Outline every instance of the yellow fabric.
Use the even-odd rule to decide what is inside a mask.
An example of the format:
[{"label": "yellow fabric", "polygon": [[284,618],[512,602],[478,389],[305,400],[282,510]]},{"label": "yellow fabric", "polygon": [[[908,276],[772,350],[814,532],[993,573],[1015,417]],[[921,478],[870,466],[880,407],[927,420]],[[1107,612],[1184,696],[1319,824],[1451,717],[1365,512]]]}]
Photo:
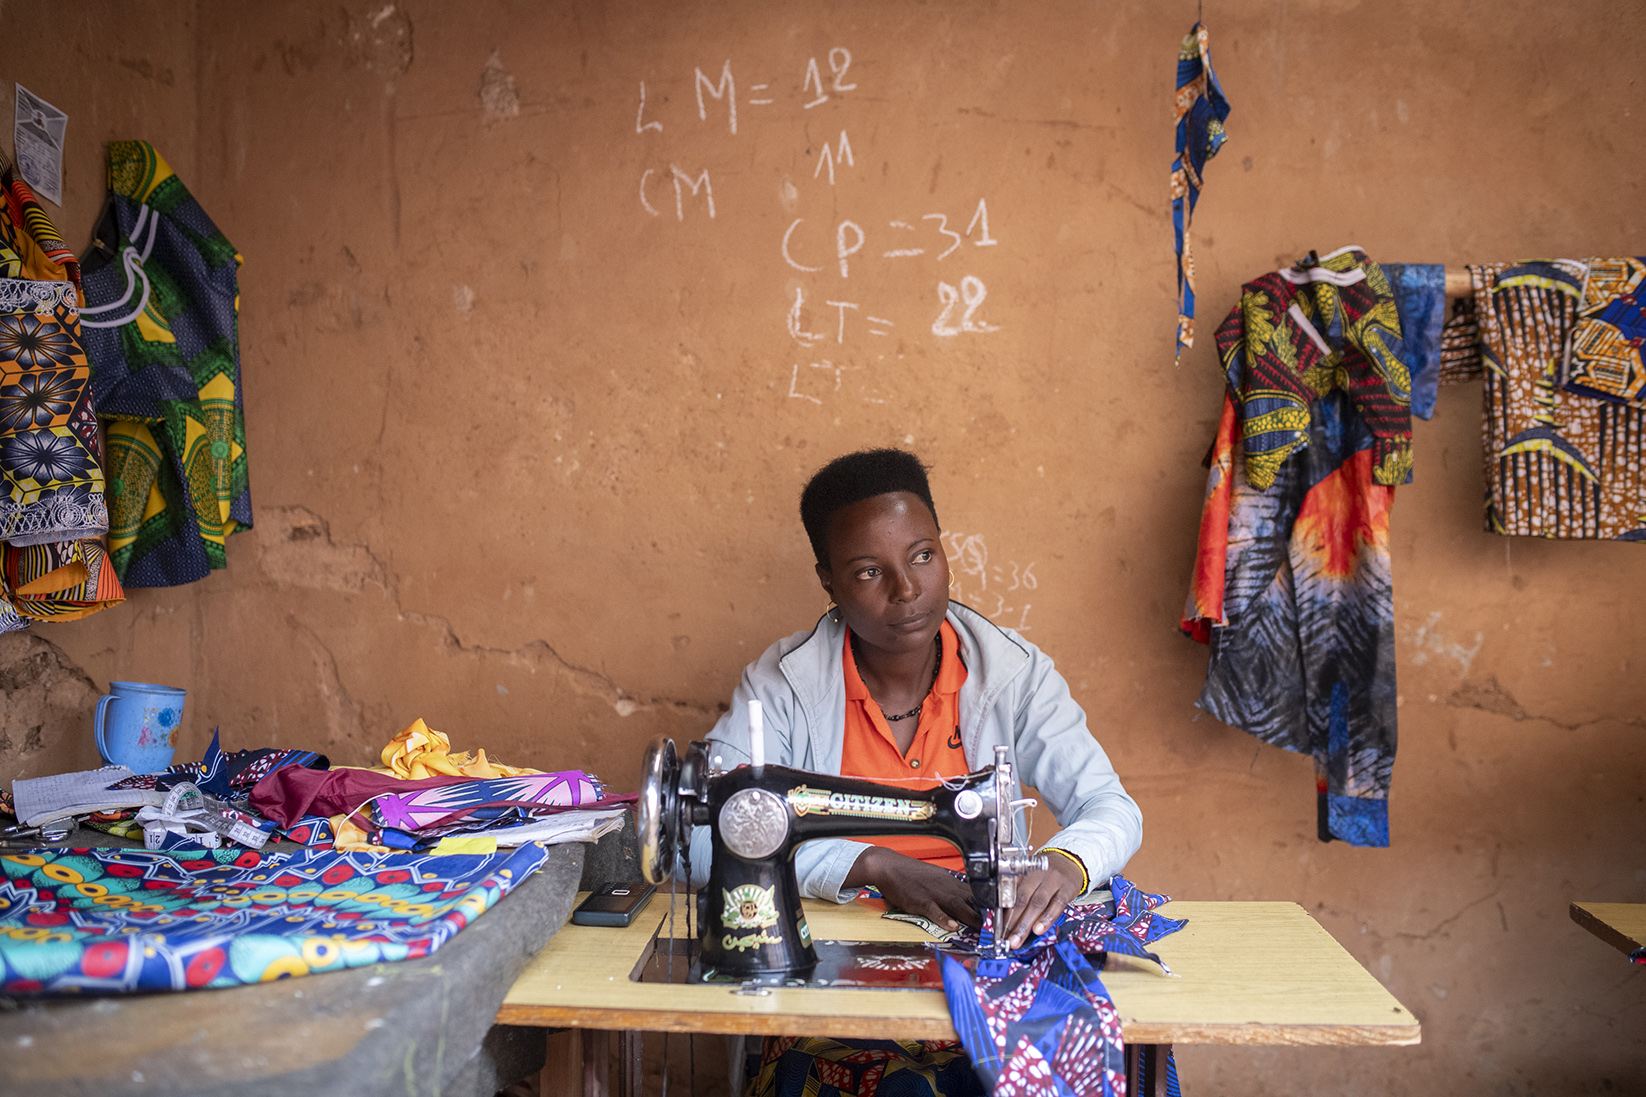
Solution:
[{"label": "yellow fabric", "polygon": [[372,844],[367,841],[367,832],[344,815],[330,817],[330,822],[335,836],[333,846],[334,850],[341,852],[394,853],[389,847]]},{"label": "yellow fabric", "polygon": [[489,761],[484,750],[479,748],[473,756],[468,752],[453,754],[448,736],[430,728],[419,718],[382,749],[381,755],[382,765],[374,771],[408,779],[418,779],[437,776],[462,776],[485,779],[539,774],[544,771],[523,767],[513,767]]},{"label": "yellow fabric", "polygon": [[433,856],[452,855],[487,855],[496,853],[498,849],[496,837],[475,835],[453,835],[443,837],[429,854]]},{"label": "yellow fabric", "polygon": [[110,144],[108,167],[109,189],[139,202],[145,202],[163,182],[175,174],[164,157],[145,141],[121,141]]}]

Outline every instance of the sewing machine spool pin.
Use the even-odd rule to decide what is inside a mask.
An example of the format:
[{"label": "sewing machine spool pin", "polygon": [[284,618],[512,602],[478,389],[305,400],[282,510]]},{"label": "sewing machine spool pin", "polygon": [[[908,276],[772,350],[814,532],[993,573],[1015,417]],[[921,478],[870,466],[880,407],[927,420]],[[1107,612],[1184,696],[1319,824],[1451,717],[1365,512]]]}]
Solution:
[{"label": "sewing machine spool pin", "polygon": [[670,739],[658,738],[647,749],[637,816],[642,872],[652,884],[664,884],[675,872],[676,856],[688,849],[693,826],[710,827],[712,855],[708,884],[698,897],[701,934],[700,973],[705,980],[782,984],[812,971],[818,960],[800,902],[792,855],[802,842],[820,838],[912,835],[939,836],[954,845],[962,856],[974,901],[980,910],[993,910],[997,932],[987,951],[996,958],[1009,951],[1002,933],[1022,875],[1047,868],[1047,861],[1018,840],[1016,810],[1035,802],[1018,798],[1008,748],[996,747],[994,765],[921,791],[769,764],[723,770],[706,743],[693,742],[681,758]]}]

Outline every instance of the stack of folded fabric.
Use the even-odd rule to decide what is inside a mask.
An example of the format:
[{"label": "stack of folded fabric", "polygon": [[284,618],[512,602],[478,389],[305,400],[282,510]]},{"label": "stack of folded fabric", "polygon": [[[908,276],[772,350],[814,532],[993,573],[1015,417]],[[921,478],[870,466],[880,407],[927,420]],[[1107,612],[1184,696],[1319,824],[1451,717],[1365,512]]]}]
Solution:
[{"label": "stack of folded fabric", "polygon": [[[331,843],[336,849],[367,851],[497,848],[535,842],[592,841],[618,828],[634,795],[608,795],[597,777],[579,770],[550,773],[488,761],[484,751],[452,753],[448,737],[417,719],[381,751],[382,766],[372,769],[338,768],[323,772],[288,766],[270,773],[251,791],[250,806],[294,840],[313,845]],[[482,840],[480,845],[457,843],[461,835]]]}]

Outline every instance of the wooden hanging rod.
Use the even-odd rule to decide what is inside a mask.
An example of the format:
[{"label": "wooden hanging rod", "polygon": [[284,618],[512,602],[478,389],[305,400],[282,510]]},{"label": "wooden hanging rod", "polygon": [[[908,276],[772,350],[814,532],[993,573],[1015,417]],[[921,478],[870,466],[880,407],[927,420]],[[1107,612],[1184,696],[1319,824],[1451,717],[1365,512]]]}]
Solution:
[{"label": "wooden hanging rod", "polygon": [[1445,293],[1446,297],[1466,297],[1472,293],[1472,282],[1470,272],[1465,268],[1452,268],[1448,267],[1444,273]]}]

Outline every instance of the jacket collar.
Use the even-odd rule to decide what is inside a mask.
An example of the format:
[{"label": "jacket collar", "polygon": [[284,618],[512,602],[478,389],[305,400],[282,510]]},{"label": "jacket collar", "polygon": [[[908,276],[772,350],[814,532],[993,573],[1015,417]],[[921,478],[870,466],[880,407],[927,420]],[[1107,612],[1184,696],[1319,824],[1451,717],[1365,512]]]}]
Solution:
[{"label": "jacket collar", "polygon": [[[968,676],[961,692],[964,737],[971,743],[984,715],[1001,691],[1030,664],[1030,655],[1023,642],[971,608],[951,599],[946,617],[956,632]],[[811,632],[794,637],[795,643],[779,657],[779,668],[804,709],[814,752],[821,758],[828,753],[826,745],[816,737],[823,727],[833,725],[829,717],[836,708],[843,713],[844,695],[843,648],[847,626],[829,614],[824,614]]]}]

